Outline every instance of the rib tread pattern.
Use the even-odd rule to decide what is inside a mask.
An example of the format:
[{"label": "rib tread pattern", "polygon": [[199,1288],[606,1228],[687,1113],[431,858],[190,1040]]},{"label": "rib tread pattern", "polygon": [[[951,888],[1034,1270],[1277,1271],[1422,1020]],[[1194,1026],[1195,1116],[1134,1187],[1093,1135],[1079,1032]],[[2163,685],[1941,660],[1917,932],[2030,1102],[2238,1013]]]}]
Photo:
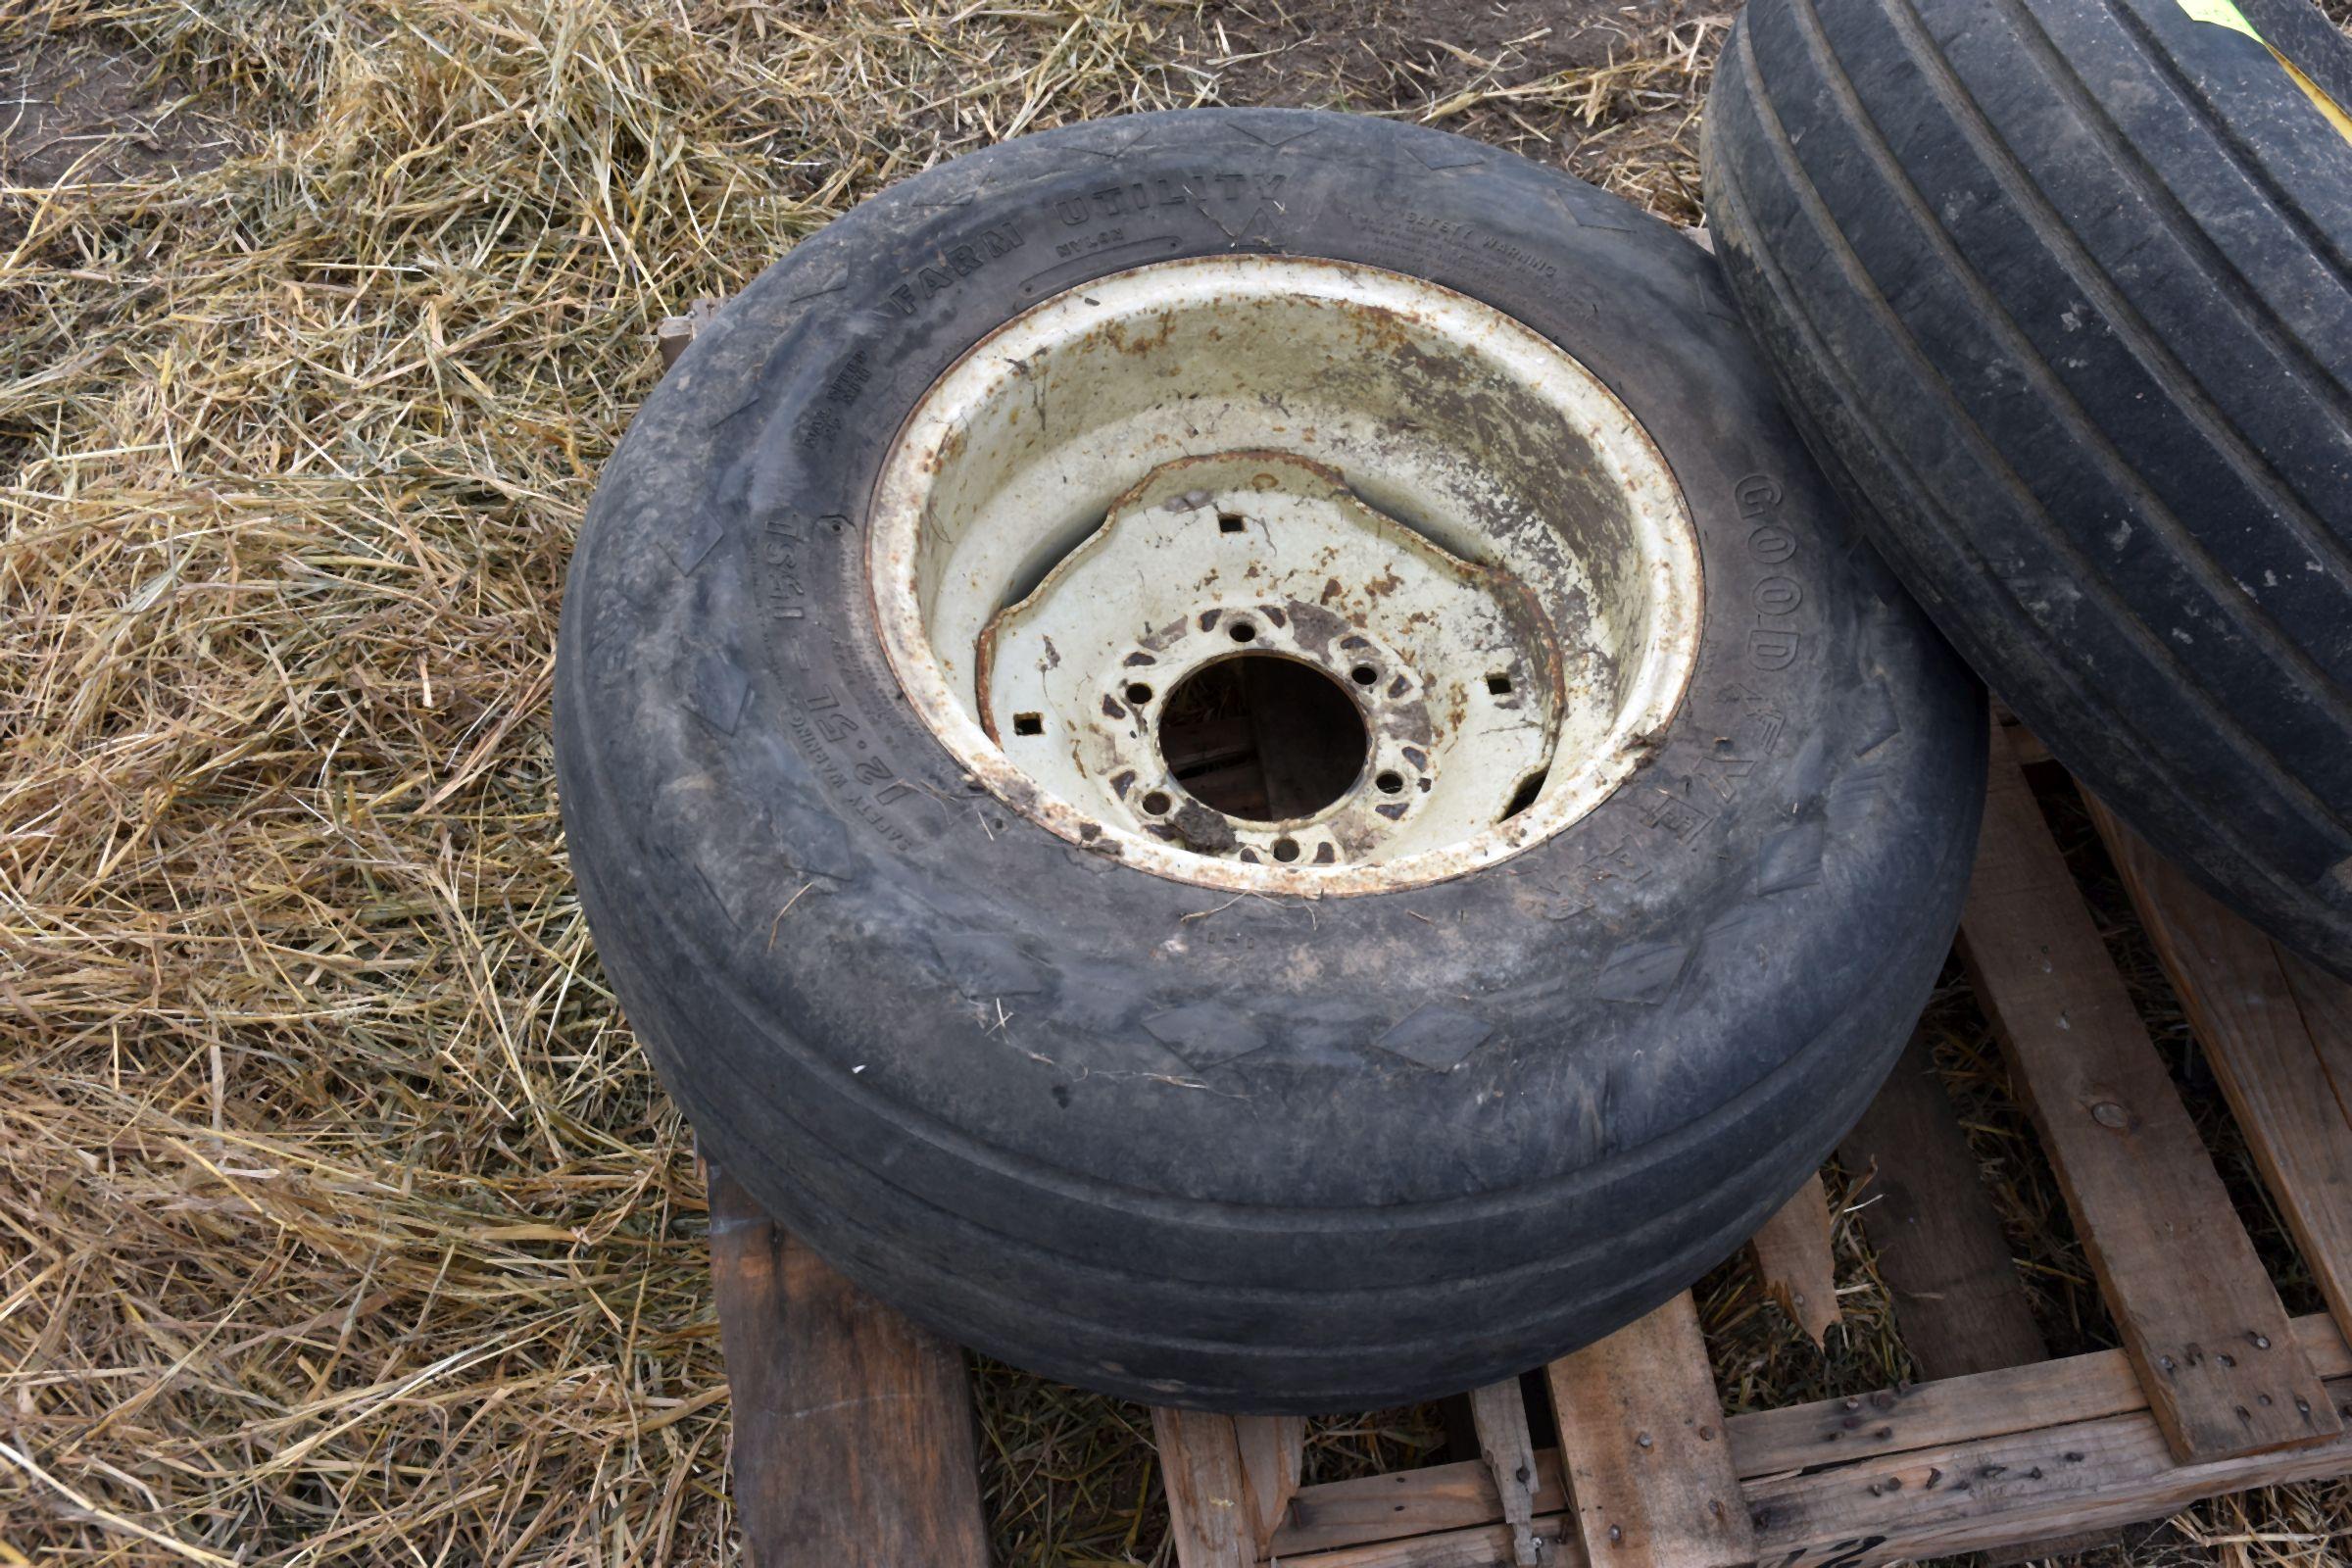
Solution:
[{"label": "rib tread pattern", "polygon": [[[1827,470],[1879,514],[1873,537],[1970,659],[2083,775],[2233,903],[2301,930],[2297,947],[2350,912],[2325,885],[2352,843],[2352,432],[2336,343],[2316,348],[2276,301],[2280,277],[2319,277],[2352,304],[2337,251],[2316,246],[2253,277],[2125,129],[2081,61],[2087,5],[2063,2],[2050,17],[2016,0],[1756,0],[1728,46],[1706,127],[1709,210],[1732,279]],[[2159,79],[2188,104],[2180,116],[2211,159],[2268,204],[2259,220],[2304,242],[2316,222],[2198,97],[2136,19],[2107,25],[2129,88]],[[2063,113],[2080,133],[2047,148],[1971,91],[2004,48],[2036,114]],[[2105,326],[2094,364],[2053,361],[2043,311],[2054,296],[2078,301]],[[2069,218],[2095,187],[2145,229],[2086,235]],[[2173,293],[2151,311],[2147,273],[2115,259],[2128,241],[2175,269]],[[2305,566],[2289,593],[2255,593],[2246,562],[2263,555]],[[2234,378],[2199,379],[2218,343],[2239,354]],[[2184,296],[2211,342],[2180,342]],[[1936,38],[1930,23],[1976,55],[1965,70]],[[1965,179],[2000,210],[1971,213]],[[1975,336],[1955,347],[1955,318]]]}]

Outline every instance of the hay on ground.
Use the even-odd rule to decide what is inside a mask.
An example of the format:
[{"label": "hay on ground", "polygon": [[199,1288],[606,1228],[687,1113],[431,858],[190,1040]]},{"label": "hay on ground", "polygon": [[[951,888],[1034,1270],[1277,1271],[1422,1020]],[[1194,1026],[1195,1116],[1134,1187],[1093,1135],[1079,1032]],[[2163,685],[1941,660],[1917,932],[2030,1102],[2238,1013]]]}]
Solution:
[{"label": "hay on ground", "polygon": [[[1680,221],[1698,217],[1693,136],[1705,74],[1730,13],[1676,4],[1309,4],[1037,0],[1015,5],[573,0],[0,0],[0,1563],[704,1564],[733,1560],[725,1399],[688,1137],[645,1066],[600,974],[567,874],[552,785],[547,702],[562,570],[598,467],[655,376],[654,324],[698,296],[725,296],[808,231],[895,178],[1004,136],[1087,116],[1226,100],[1334,103],[1450,125],[1597,179]],[[1171,1562],[1142,1411],[982,1365],[985,1481],[1005,1564]],[[1846,1326],[1825,1359],[1797,1342],[1734,1265],[1701,1291],[1726,1396],[1739,1407],[1886,1383],[1905,1363],[1850,1211],[1838,1227]],[[2086,1279],[2026,1139],[1981,1033],[1960,1004],[1937,1048],[1978,1112],[1980,1144],[2045,1299],[2081,1317]],[[2342,1564],[2343,1491],[2291,1489],[2193,1510],[2167,1548],[2235,1561]],[[1416,1461],[1445,1440],[1433,1410],[1318,1423],[1310,1472],[1324,1478]]]}]

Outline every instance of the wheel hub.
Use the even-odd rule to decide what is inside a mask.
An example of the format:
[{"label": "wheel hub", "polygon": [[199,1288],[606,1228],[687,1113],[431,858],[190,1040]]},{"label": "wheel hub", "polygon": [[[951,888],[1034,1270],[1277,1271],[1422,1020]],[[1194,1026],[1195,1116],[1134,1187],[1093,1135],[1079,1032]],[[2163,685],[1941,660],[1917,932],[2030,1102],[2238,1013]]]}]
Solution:
[{"label": "wheel hub", "polygon": [[[1244,863],[1359,864],[1501,820],[1520,783],[1547,766],[1561,695],[1560,658],[1527,590],[1504,573],[1463,562],[1360,501],[1336,471],[1295,455],[1262,451],[1179,459],[1162,466],[1113,504],[1103,524],[1062,560],[1035,591],[992,619],[980,639],[979,705],[988,733],[1042,786],[1124,828]],[[1264,679],[1214,682],[1213,712],[1195,722],[1180,695],[1212,665],[1281,660],[1313,667],[1361,722],[1317,721],[1322,709]],[[1358,757],[1335,797],[1308,786],[1351,742]],[[1238,770],[1258,775],[1198,789],[1193,784]]]}]

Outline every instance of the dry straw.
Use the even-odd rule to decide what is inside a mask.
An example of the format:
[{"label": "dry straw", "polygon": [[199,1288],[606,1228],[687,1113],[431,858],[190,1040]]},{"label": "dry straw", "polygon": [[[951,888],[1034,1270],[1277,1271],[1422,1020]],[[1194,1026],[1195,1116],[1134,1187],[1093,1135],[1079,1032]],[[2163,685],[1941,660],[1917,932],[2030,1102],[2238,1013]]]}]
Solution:
[{"label": "dry straw", "polygon": [[[1440,122],[1595,176],[1677,219],[1696,216],[1692,127],[1724,16],[1673,7],[1365,10],[1364,32],[1332,47],[1333,17],[1179,4],[606,3],[602,0],[0,0],[0,72],[68,97],[103,66],[140,89],[107,135],[0,148],[0,1563],[711,1564],[734,1556],[725,1487],[727,1414],[689,1145],[605,988],[567,875],[549,764],[548,691],[562,570],[597,469],[654,377],[653,324],[699,295],[722,296],[856,199],[956,152],[1067,119],[1270,92]],[[981,1367],[987,1482],[1004,1562],[1169,1562],[1141,1411]],[[1849,1327],[1825,1363],[1726,1269],[1704,1293],[1727,1393],[1740,1404],[1884,1382],[1904,1365],[1849,1212],[1839,1223]],[[2330,1562],[2343,1517],[2311,1490],[2199,1510],[2186,1533],[2230,1558]],[[1408,1461],[1442,1437],[1423,1409],[1320,1425],[1311,1465],[1322,1476]],[[2027,1255],[2082,1299],[2080,1258],[2031,1239],[2051,1234],[2047,1177],[1991,1148]],[[1994,1073],[1980,1039],[1947,1052],[1959,1075]],[[1581,28],[1578,60],[1540,64],[1559,27]]]}]

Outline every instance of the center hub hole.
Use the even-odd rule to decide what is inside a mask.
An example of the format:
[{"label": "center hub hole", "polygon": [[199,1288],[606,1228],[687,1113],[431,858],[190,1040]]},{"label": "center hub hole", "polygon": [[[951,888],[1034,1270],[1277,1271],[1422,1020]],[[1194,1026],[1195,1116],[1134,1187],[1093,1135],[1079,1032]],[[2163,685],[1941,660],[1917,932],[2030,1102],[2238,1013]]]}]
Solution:
[{"label": "center hub hole", "polygon": [[1248,653],[1216,661],[1190,673],[1166,694],[1158,735],[1162,756],[1176,779],[1200,802],[1227,815],[1248,821],[1272,822],[1311,815],[1347,793],[1361,775],[1370,746],[1360,710],[1342,685],[1309,663],[1271,653]]}]

